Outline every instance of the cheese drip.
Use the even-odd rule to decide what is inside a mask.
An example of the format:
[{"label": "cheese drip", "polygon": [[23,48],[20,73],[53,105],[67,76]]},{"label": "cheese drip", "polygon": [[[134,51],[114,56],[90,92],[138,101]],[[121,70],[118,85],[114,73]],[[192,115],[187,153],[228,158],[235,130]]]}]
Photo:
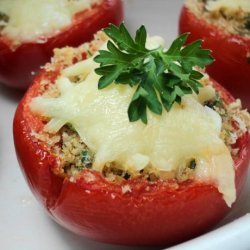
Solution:
[{"label": "cheese drip", "polygon": [[[99,66],[91,58],[65,69],[56,83],[61,93],[60,97],[54,98],[40,96],[33,99],[30,106],[33,112],[51,118],[50,122],[45,126],[45,130],[55,134],[64,124],[71,123],[83,141],[95,155],[93,169],[101,171],[105,164],[109,162],[116,162],[125,169],[140,170],[149,165],[164,171],[175,170],[180,165],[193,159],[197,159],[197,168],[196,175],[197,179],[206,180],[215,183],[229,206],[234,202],[236,197],[235,190],[233,162],[229,151],[219,136],[221,129],[221,118],[215,111],[201,104],[199,95],[187,95],[183,97],[181,105],[175,103],[169,112],[164,111],[161,116],[148,112],[148,124],[146,125],[141,122],[129,122],[127,110],[135,89],[124,85],[112,85],[102,90],[98,90],[97,85],[100,76],[95,74],[94,69]],[[78,84],[71,83],[69,77],[79,71],[82,65],[84,65],[81,76],[84,81]],[[203,102],[206,98],[206,90],[210,99],[212,92],[211,86],[203,88],[201,98]],[[153,44],[156,39],[151,39]]]},{"label": "cheese drip", "polygon": [[218,11],[222,9],[225,10],[234,11],[238,11],[240,10],[246,12],[250,12],[250,1],[248,0],[219,0],[213,1],[215,0],[209,0],[208,2],[207,0],[206,8],[210,11]]},{"label": "cheese drip", "polygon": [[0,8],[0,12],[4,13],[9,16],[9,22],[5,24],[5,26],[1,32],[1,34],[8,37],[13,40],[17,43],[35,41],[40,40],[40,42],[44,42],[45,37],[51,36],[58,32],[63,28],[71,24],[74,14],[85,9],[90,8],[92,4],[100,0],[45,0],[1,0]]}]

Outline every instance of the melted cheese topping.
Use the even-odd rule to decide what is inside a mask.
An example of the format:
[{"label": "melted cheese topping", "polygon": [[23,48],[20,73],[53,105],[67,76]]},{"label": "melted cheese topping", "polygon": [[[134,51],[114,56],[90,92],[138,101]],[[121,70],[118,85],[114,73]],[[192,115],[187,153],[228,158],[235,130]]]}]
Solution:
[{"label": "melted cheese topping", "polygon": [[227,9],[231,11],[236,11],[241,10],[245,12],[250,12],[250,1],[248,0],[219,0],[213,1],[215,0],[209,0],[208,2],[207,0],[206,8],[210,11],[218,11],[221,9]]},{"label": "melted cheese topping", "polygon": [[[40,96],[33,99],[30,106],[33,112],[51,118],[50,122],[45,126],[45,130],[55,134],[64,124],[71,123],[85,143],[95,155],[93,166],[95,170],[101,171],[105,164],[109,162],[116,162],[125,169],[140,170],[149,165],[164,171],[175,170],[180,165],[193,159],[197,160],[196,178],[215,183],[229,206],[235,201],[236,196],[235,191],[233,162],[229,151],[219,136],[222,124],[221,117],[213,110],[200,103],[215,94],[210,86],[203,88],[201,96],[191,95],[184,96],[181,105],[175,103],[169,113],[164,111],[161,117],[148,111],[148,124],[146,125],[141,122],[129,122],[127,110],[135,89],[124,85],[112,85],[102,90],[98,90],[97,85],[99,78],[93,70],[99,65],[91,58],[63,70],[61,76],[56,83],[62,95],[56,98]],[[84,80],[78,84],[71,83],[69,76],[80,73]],[[152,43],[149,42],[149,46],[155,43],[156,39],[151,39]]]},{"label": "melted cheese topping", "polygon": [[6,25],[1,32],[3,35],[8,37],[15,41],[16,43],[40,40],[42,42],[49,36],[53,35],[60,31],[62,28],[67,26],[71,24],[74,14],[86,8],[90,8],[92,4],[100,0],[45,0],[47,1],[39,0],[1,0],[0,8],[0,12],[6,13],[9,17],[9,21]]}]

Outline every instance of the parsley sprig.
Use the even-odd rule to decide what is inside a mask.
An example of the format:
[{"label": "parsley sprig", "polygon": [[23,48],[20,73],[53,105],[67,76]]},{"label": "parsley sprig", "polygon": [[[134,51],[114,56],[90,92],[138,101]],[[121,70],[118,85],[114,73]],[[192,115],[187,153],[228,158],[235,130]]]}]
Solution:
[{"label": "parsley sprig", "polygon": [[184,45],[188,37],[187,33],[180,36],[174,41],[168,50],[161,47],[150,50],[146,48],[147,33],[145,27],[141,26],[137,31],[134,40],[131,36],[123,23],[118,27],[112,24],[103,31],[112,39],[107,42],[107,50],[100,50],[98,55],[94,58],[95,62],[100,63],[100,67],[94,71],[101,76],[97,88],[102,89],[113,83],[118,84],[129,84],[131,87],[136,86],[136,90],[128,107],[128,117],[131,122],[141,119],[146,125],[147,121],[147,108],[156,114],[161,115],[163,111],[163,106],[168,112],[175,102],[180,103],[183,95],[193,93],[191,92],[199,93],[199,88],[203,86],[198,81],[204,76],[200,72],[194,69],[194,65],[203,68],[213,62],[210,51],[201,48],[202,41],[198,40],[185,46]]}]

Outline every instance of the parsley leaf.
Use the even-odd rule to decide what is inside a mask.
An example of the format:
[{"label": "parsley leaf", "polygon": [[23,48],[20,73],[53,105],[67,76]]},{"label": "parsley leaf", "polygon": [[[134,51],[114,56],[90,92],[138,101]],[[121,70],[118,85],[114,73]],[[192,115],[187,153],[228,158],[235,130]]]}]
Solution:
[{"label": "parsley leaf", "polygon": [[161,115],[164,107],[168,112],[175,102],[180,103],[182,96],[193,92],[198,93],[202,85],[198,82],[204,75],[193,68],[196,66],[203,68],[212,63],[213,59],[210,54],[210,50],[202,49],[201,45],[202,41],[198,40],[185,46],[188,37],[187,33],[180,36],[175,40],[167,51],[161,47],[150,50],[146,49],[146,43],[147,33],[145,27],[141,26],[137,31],[134,40],[131,36],[123,23],[118,27],[112,24],[103,30],[110,38],[107,44],[107,50],[100,50],[98,55],[93,60],[101,65],[94,71],[101,76],[97,88],[102,89],[113,83],[118,84],[126,84],[137,87],[128,108],[128,117],[131,122],[139,120],[147,124],[147,109],[156,114]]}]

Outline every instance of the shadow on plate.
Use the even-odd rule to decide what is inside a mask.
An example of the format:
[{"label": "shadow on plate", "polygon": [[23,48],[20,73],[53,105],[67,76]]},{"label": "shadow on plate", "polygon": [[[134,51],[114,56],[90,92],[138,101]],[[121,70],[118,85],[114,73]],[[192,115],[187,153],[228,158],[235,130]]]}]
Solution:
[{"label": "shadow on plate", "polygon": [[230,212],[216,227],[217,228],[218,228],[231,222],[243,216],[248,213],[250,213],[250,168],[248,171],[248,176],[244,188],[237,201]]},{"label": "shadow on plate", "polygon": [[51,218],[50,220],[51,226],[55,229],[55,233],[58,233],[58,238],[59,238],[63,241],[63,245],[68,245],[68,249],[81,250],[110,250],[160,250],[164,248],[156,247],[133,247],[135,246],[128,247],[130,246],[112,245],[103,243],[91,240],[81,236],[74,234],[67,230],[63,228],[52,220]]},{"label": "shadow on plate", "polygon": [[1,100],[2,98],[7,100],[7,99],[12,101],[15,102],[19,102],[25,93],[26,92],[22,90],[18,90],[11,88],[9,88],[5,86],[1,83],[0,84],[0,96]]}]

